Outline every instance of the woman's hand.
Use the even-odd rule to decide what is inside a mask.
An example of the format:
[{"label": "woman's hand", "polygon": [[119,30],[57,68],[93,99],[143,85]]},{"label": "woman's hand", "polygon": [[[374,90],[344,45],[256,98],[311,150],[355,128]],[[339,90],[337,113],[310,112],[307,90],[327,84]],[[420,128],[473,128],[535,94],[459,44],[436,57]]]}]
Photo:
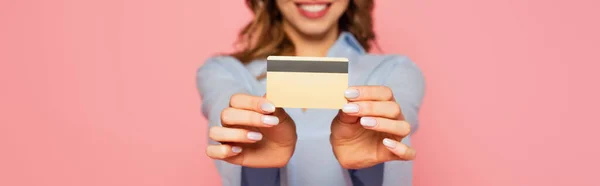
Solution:
[{"label": "woman's hand", "polygon": [[233,164],[258,168],[264,168],[281,167],[285,166],[291,157],[294,151],[297,138],[294,122],[282,108],[277,109],[269,101],[262,97],[240,94],[236,94],[231,97],[230,102],[230,107],[224,109],[221,114],[222,127],[211,127],[209,133],[209,137],[213,140],[221,143],[221,145],[208,145],[206,152],[209,158],[223,160]]},{"label": "woman's hand", "polygon": [[332,122],[330,139],[335,156],[343,167],[349,169],[357,169],[370,167],[383,162],[394,160],[412,160],[415,156],[415,151],[406,145],[399,142],[410,133],[410,125],[404,119],[400,107],[396,102],[390,88],[383,86],[360,86],[356,87],[351,87],[344,93],[349,102],[339,113]]}]

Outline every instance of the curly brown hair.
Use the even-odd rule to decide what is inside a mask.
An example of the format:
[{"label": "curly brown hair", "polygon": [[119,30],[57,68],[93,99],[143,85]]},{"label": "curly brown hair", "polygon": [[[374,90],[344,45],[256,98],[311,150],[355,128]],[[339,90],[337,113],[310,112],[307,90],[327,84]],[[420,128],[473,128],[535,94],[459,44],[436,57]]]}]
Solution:
[{"label": "curly brown hair", "polygon": [[[282,55],[294,53],[294,45],[283,30],[282,23],[282,15],[278,9],[275,0],[246,0],[246,5],[252,10],[254,17],[241,31],[238,36],[237,45],[239,50],[231,55],[243,63],[247,63],[256,59],[263,59],[270,55]],[[373,24],[372,13],[374,6],[373,0],[351,0],[346,11],[340,18],[338,23],[340,31],[346,31],[352,33],[365,50],[369,51],[371,47],[371,42],[375,40],[375,34],[373,30]]]}]

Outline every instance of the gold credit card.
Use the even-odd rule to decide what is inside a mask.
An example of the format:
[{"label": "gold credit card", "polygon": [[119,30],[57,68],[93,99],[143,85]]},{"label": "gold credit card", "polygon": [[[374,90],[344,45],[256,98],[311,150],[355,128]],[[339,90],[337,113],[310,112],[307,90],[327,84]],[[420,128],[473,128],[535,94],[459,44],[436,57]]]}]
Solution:
[{"label": "gold credit card", "polygon": [[269,56],[267,59],[266,95],[267,99],[273,102],[276,107],[291,108],[314,108],[341,109],[347,102],[344,96],[344,92],[348,87],[348,58],[319,57],[274,56]]}]

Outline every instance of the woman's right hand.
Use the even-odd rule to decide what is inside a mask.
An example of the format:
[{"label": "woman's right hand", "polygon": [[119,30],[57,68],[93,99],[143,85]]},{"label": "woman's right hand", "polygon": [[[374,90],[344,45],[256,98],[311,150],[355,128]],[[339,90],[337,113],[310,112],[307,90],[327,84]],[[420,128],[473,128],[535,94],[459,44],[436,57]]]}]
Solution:
[{"label": "woman's right hand", "polygon": [[230,105],[221,112],[221,120],[222,126],[217,126],[210,128],[209,136],[212,140],[222,143],[219,145],[209,145],[206,151],[207,155],[213,159],[223,160],[233,164],[250,167],[259,168],[268,168],[281,167],[285,166],[293,154],[297,138],[296,132],[295,123],[283,109],[277,108],[265,98],[243,94],[237,94],[230,97]]}]

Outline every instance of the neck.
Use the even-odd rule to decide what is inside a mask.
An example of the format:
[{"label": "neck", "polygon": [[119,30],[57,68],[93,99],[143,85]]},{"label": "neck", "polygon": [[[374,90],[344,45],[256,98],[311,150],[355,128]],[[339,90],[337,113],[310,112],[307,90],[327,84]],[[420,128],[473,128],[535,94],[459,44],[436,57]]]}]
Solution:
[{"label": "neck", "polygon": [[295,55],[298,56],[326,57],[330,47],[334,44],[337,39],[339,33],[338,32],[337,26],[333,26],[333,28],[320,35],[307,35],[300,32],[297,29],[293,28],[288,24],[284,24],[284,29],[287,35],[294,45],[295,49]]}]

